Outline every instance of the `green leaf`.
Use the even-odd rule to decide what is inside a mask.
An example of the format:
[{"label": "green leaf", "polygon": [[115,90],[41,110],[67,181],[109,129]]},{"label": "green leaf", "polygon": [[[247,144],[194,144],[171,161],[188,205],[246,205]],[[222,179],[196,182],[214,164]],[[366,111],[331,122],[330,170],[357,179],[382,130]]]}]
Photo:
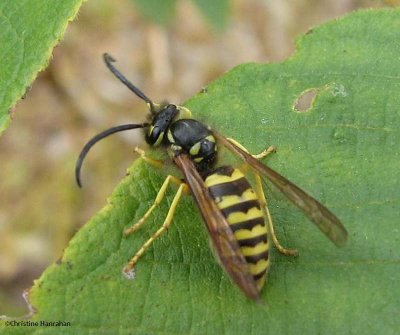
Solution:
[{"label": "green leaf", "polygon": [[139,11],[145,17],[149,20],[163,26],[167,25],[174,18],[176,6],[176,0],[132,0]]},{"label": "green leaf", "polygon": [[[187,104],[196,117],[228,136],[234,137],[252,152],[258,152],[273,143],[279,151],[268,159],[268,164],[324,203],[341,218],[349,233],[348,246],[338,250],[292,205],[274,189],[267,190],[277,235],[285,246],[299,248],[299,258],[287,258],[273,251],[273,261],[268,281],[262,295],[264,304],[257,304],[247,299],[229,280],[215,261],[208,246],[206,232],[191,197],[185,197],[179,206],[171,229],[157,241],[138,263],[136,280],[126,280],[121,273],[121,268],[163,221],[176,188],[169,189],[168,196],[140,230],[127,238],[122,238],[122,231],[142,216],[151,204],[168,171],[159,171],[138,159],[129,170],[129,174],[114,191],[106,206],[76,234],[66,249],[62,260],[48,268],[30,291],[30,302],[37,310],[32,321],[69,321],[71,327],[5,327],[3,333],[45,333],[86,334],[93,333],[152,334],[396,334],[400,326],[398,311],[400,305],[399,284],[400,235],[398,225],[400,147],[400,10],[369,10],[355,13],[313,29],[297,41],[297,53],[282,64],[250,64],[239,66],[214,82],[202,93],[191,99]],[[312,88],[317,94],[310,109],[305,112],[296,112],[293,107],[300,95]]]},{"label": "green leaf", "polygon": [[229,0],[220,0],[216,1],[212,0],[192,0],[197,6],[201,12],[214,29],[218,31],[222,31],[227,25],[229,16]]},{"label": "green leaf", "polygon": [[39,72],[44,69],[51,55],[53,49],[65,32],[68,22],[74,18],[83,0],[48,1],[2,0],[0,4],[0,44],[1,48],[0,63],[0,133],[6,129],[12,117],[12,108],[29,87]]},{"label": "green leaf", "polygon": [[[176,10],[176,0],[132,0],[138,11],[148,20],[162,26],[166,26],[174,19]],[[215,30],[220,31],[226,27],[228,21],[229,11],[229,0],[220,0],[216,1],[210,0],[192,0],[199,9],[203,15]]]}]

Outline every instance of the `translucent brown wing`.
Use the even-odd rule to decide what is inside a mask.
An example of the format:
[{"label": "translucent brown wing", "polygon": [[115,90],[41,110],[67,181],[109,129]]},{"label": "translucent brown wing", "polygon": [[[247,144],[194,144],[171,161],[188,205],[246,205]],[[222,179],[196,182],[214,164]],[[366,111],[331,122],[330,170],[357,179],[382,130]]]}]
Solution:
[{"label": "translucent brown wing", "polygon": [[193,163],[188,156],[181,154],[177,154],[173,159],[175,163],[181,170],[195,200],[197,204],[209,233],[209,235],[223,267],[237,286],[250,298],[255,300],[259,300],[259,293],[254,280],[249,270],[246,260],[240,251],[238,243],[234,236],[228,223],[220,211],[215,203]]},{"label": "translucent brown wing", "polygon": [[281,192],[307,215],[311,221],[315,223],[320,230],[337,246],[342,246],[346,243],[348,234],[345,228],[338,218],[329,210],[319,202],[287,179],[272,169],[263,164],[246,152],[231,142],[225,137],[213,131],[214,135],[221,144],[238,156],[245,162],[250,165],[253,169],[270,180]]}]

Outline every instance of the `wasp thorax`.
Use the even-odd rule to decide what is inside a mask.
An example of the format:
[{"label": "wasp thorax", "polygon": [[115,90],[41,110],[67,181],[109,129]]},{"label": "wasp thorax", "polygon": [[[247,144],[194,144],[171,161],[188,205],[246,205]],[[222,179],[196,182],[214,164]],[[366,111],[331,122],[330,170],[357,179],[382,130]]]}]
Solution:
[{"label": "wasp thorax", "polygon": [[151,125],[150,125],[146,135],[146,142],[153,146],[157,146],[161,144],[168,129],[171,124],[178,113],[177,106],[172,104],[167,105],[154,115],[152,121]]},{"label": "wasp thorax", "polygon": [[216,155],[216,151],[217,149],[214,137],[212,135],[208,135],[207,137],[201,140],[191,147],[189,153],[193,159],[193,160],[200,168],[200,170],[203,165],[205,169],[210,164],[214,162]]},{"label": "wasp thorax", "polygon": [[[210,130],[203,124],[193,119],[180,119],[172,123],[168,132],[168,140],[174,152],[179,151],[190,155],[191,158],[199,169],[207,168],[215,162],[217,148],[215,139]],[[179,148],[179,150],[173,149],[175,148]]]}]

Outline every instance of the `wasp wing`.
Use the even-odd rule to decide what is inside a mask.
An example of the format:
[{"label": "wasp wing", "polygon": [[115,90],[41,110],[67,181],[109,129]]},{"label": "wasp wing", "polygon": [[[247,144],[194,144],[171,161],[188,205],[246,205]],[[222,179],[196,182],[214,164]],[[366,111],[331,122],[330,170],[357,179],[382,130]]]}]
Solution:
[{"label": "wasp wing", "polygon": [[253,169],[270,180],[281,192],[307,215],[311,221],[315,223],[320,230],[337,246],[342,246],[346,243],[348,234],[345,228],[338,218],[328,209],[323,205],[287,179],[272,169],[261,163],[256,159],[223,136],[213,131],[214,135],[221,144],[238,156],[245,162],[250,165]]},{"label": "wasp wing", "polygon": [[213,245],[217,253],[223,267],[237,286],[250,298],[255,300],[259,300],[259,292],[252,276],[249,271],[248,265],[244,257],[240,251],[239,245],[228,223],[216,204],[209,192],[195,166],[188,156],[183,154],[177,154],[173,159],[175,163],[183,173],[186,182],[189,187],[194,198],[197,204],[209,233]]}]

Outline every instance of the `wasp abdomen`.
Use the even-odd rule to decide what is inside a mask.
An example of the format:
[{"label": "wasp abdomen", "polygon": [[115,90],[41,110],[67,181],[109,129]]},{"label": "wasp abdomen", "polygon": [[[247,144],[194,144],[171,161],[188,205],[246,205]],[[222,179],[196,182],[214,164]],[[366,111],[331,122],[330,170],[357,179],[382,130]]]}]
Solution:
[{"label": "wasp abdomen", "polygon": [[257,283],[258,288],[260,291],[265,282],[266,274],[269,267],[268,242],[267,228],[265,224],[264,215],[256,193],[252,188],[245,176],[239,169],[235,169],[230,166],[224,166],[209,172],[204,178],[206,186],[217,205],[228,222],[240,247],[240,249],[248,264],[250,272]]}]

